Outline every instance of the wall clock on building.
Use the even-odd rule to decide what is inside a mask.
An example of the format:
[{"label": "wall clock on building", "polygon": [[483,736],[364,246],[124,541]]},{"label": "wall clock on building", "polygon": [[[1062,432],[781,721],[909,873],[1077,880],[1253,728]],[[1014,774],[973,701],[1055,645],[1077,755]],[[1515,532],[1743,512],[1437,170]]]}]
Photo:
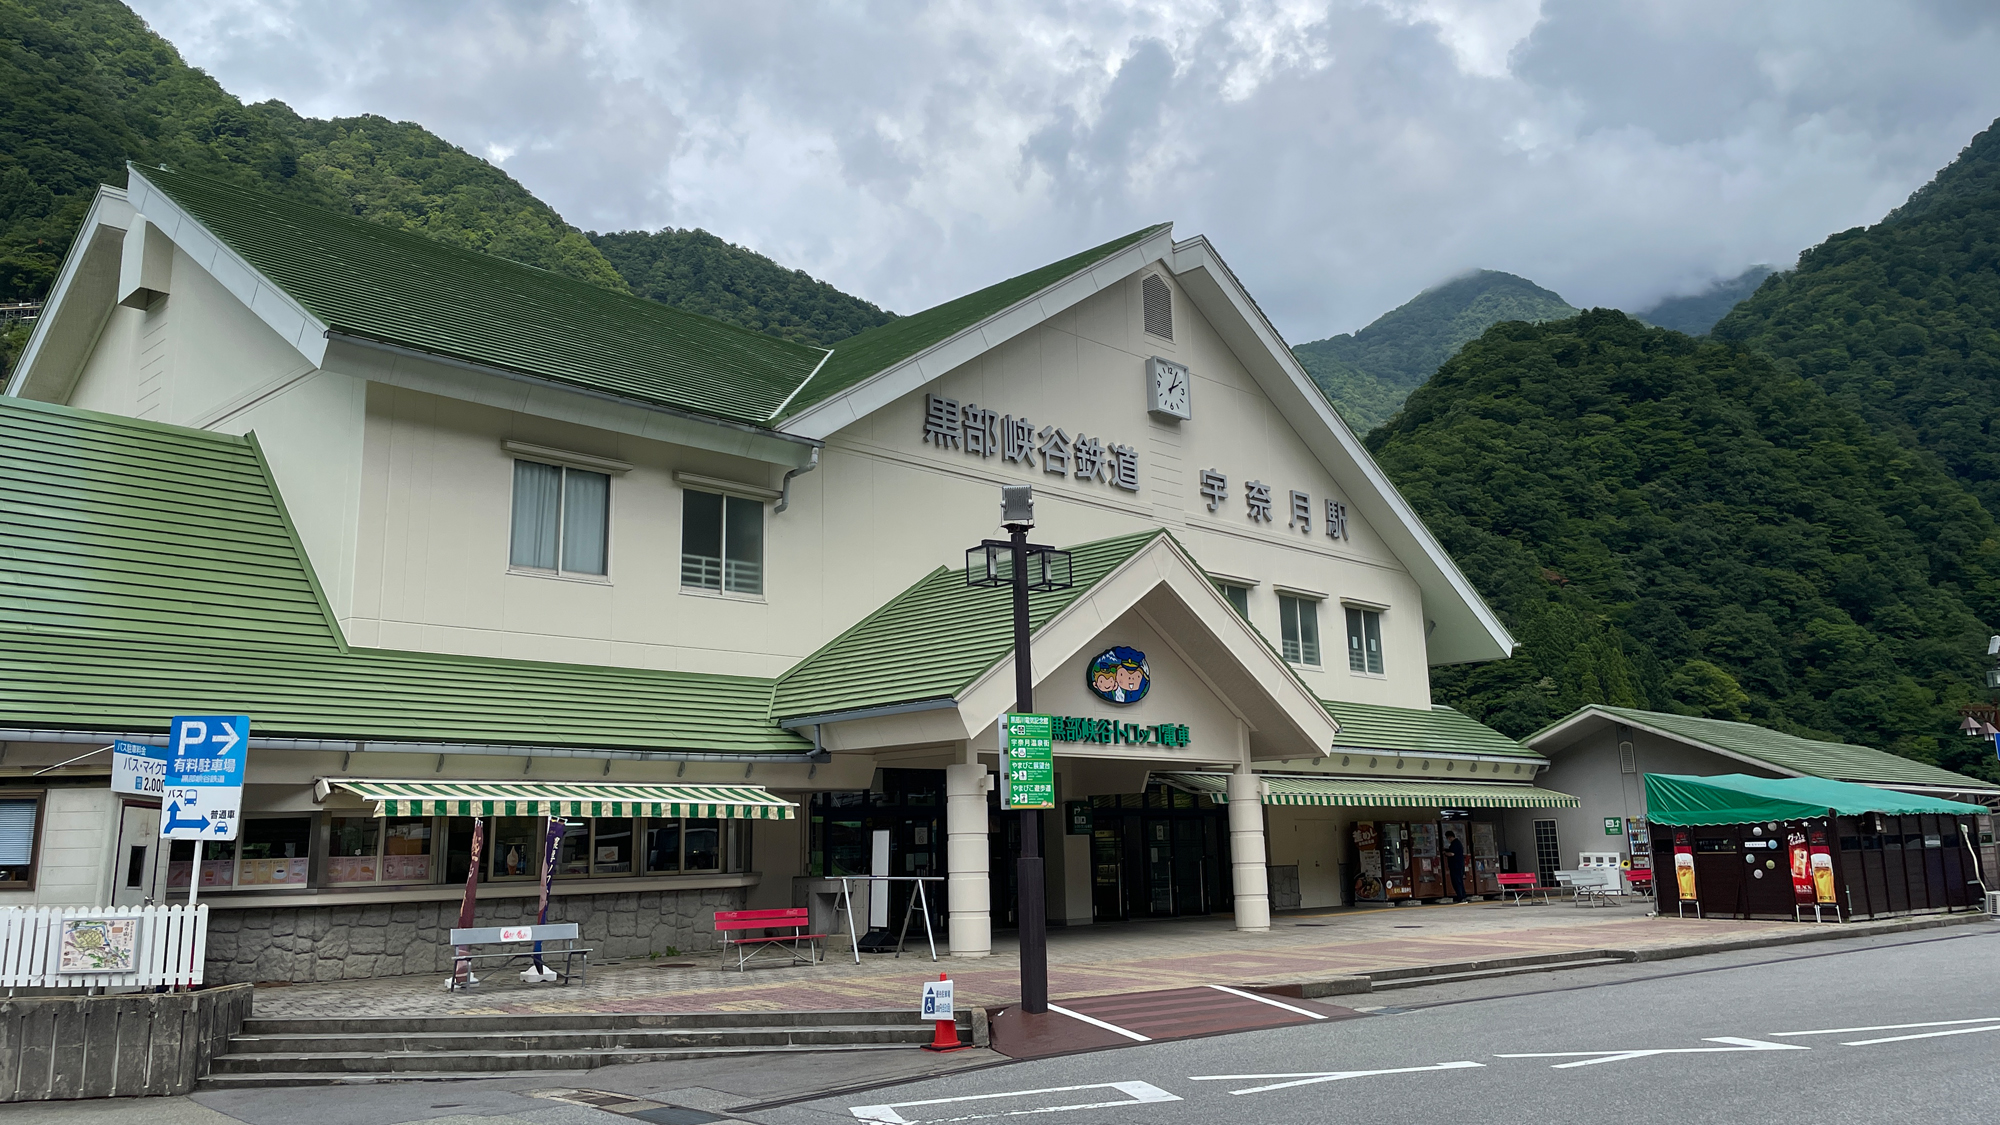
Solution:
[{"label": "wall clock on building", "polygon": [[1187,419],[1191,417],[1191,378],[1188,367],[1159,357],[1152,357],[1147,361],[1148,409],[1154,416]]}]

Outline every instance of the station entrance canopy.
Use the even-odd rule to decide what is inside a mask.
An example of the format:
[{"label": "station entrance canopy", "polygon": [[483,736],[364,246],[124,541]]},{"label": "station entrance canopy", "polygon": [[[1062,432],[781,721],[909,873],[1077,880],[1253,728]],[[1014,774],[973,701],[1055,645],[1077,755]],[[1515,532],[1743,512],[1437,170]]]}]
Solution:
[{"label": "station entrance canopy", "polygon": [[[1264,805],[1375,808],[1577,808],[1580,799],[1570,795],[1529,785],[1488,783],[1410,782],[1334,777],[1258,775],[1265,788]],[[1154,776],[1163,783],[1197,794],[1205,793],[1226,801],[1228,774],[1213,773],[1162,773]]]},{"label": "station entrance canopy", "polygon": [[795,819],[796,806],[757,786],[656,784],[589,782],[495,781],[323,778],[318,784],[320,800],[336,789],[373,803],[375,816],[671,817],[780,820]]},{"label": "station entrance canopy", "polygon": [[1862,785],[1812,777],[1762,778],[1739,774],[1707,776],[1645,774],[1644,779],[1648,819],[1659,824],[1681,826],[1754,823],[1882,813],[1886,815],[1944,814],[1949,815],[1979,815],[1990,811],[1983,806],[1919,796]]}]

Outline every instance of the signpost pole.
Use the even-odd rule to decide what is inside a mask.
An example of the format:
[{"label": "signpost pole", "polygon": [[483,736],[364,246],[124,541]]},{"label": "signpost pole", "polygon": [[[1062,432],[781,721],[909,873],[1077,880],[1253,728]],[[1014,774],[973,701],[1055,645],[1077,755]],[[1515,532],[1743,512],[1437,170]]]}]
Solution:
[{"label": "signpost pole", "polygon": [[[1041,816],[1038,809],[1023,809],[1018,812],[1021,842],[1017,870],[1017,902],[1022,1010],[1035,1014],[1046,1013],[1048,1005],[1044,866],[1040,851]],[[1030,648],[1027,542],[1028,525],[1009,524],[1013,584],[1013,623],[1017,713],[1033,714],[1033,673]]]}]

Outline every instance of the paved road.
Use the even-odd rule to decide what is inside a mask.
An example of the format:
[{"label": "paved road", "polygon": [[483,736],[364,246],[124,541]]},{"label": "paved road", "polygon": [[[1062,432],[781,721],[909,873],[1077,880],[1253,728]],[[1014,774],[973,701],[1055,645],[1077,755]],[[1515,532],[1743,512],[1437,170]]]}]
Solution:
[{"label": "paved road", "polygon": [[[1478,1123],[1704,1123],[1991,1122],[2000,1099],[2000,926],[1979,923],[1950,929],[1376,992],[1365,1000],[1390,1007],[1370,1017],[1010,1064],[989,1052],[948,1057],[954,1065],[996,1064],[946,1077],[902,1082],[941,1060],[911,1052],[642,1064],[502,1080],[234,1091],[183,1098],[0,1106],[5,1125],[622,1125],[639,1120],[692,1125],[696,1117],[669,1111],[633,1117],[547,1096],[565,1088],[618,1092],[760,1125],[818,1125],[905,1121],[917,1125],[978,1120],[1046,1125],[1152,1125],[1350,1121]],[[1895,1024],[1927,1025],[1813,1035],[1793,1034]],[[852,1093],[812,1100],[813,1091],[859,1084]]]},{"label": "paved road", "polygon": [[941,1123],[1026,1116],[1053,1125],[1365,1121],[1591,1123],[1879,1122],[1991,1122],[2000,1099],[2000,934],[1984,927],[1944,937],[1912,935],[1812,953],[1617,967],[1581,981],[1582,971],[1375,995],[1371,1000],[1395,1004],[1375,1017],[1021,1063],[741,1116],[771,1125],[877,1122]]}]

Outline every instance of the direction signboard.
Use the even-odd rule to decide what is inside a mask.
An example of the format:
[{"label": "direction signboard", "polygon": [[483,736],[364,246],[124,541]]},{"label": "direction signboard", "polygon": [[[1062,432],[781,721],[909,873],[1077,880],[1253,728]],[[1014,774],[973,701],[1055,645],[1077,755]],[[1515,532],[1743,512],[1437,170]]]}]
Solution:
[{"label": "direction signboard", "polygon": [[249,717],[237,716],[176,716],[171,723],[162,796],[161,837],[174,840],[234,840],[238,833],[247,750]]},{"label": "direction signboard", "polygon": [[1051,716],[1038,714],[1008,714],[1006,718],[1006,741],[1004,747],[1003,787],[1000,797],[1002,809],[1053,809],[1055,805],[1055,781],[1052,747],[1053,722]]},{"label": "direction signboard", "polygon": [[115,793],[158,799],[162,796],[167,760],[165,749],[116,739],[113,744],[111,790]]}]

